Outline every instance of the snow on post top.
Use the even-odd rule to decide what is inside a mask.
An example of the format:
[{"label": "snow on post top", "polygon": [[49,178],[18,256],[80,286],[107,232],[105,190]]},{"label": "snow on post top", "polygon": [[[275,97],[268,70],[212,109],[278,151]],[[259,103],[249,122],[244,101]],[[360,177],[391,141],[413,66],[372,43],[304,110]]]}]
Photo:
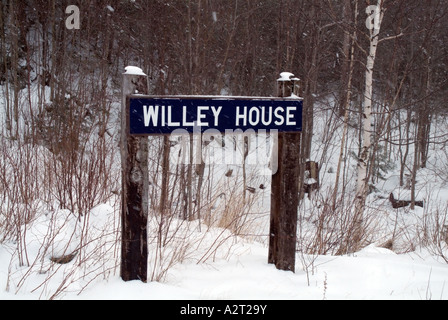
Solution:
[{"label": "snow on post top", "polygon": [[143,69],[133,66],[127,66],[125,69],[125,74],[132,75],[137,75],[146,76],[146,74],[141,70]]},{"label": "snow on post top", "polygon": [[295,77],[293,73],[287,72],[283,72],[280,74],[280,78],[276,81],[296,81],[301,80],[296,77]]}]

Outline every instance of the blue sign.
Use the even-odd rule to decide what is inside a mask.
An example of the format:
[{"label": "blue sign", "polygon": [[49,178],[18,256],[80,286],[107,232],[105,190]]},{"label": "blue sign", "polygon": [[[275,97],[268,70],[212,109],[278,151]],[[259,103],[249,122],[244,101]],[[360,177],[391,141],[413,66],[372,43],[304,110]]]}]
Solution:
[{"label": "blue sign", "polygon": [[243,131],[248,129],[259,130],[277,130],[281,132],[297,132],[302,130],[302,99],[284,98],[255,98],[247,99],[227,97],[178,97],[140,97],[132,96],[130,100],[130,134],[135,135],[170,134],[177,129],[182,129],[188,132],[203,132],[209,129],[215,129],[221,132],[239,129]]}]

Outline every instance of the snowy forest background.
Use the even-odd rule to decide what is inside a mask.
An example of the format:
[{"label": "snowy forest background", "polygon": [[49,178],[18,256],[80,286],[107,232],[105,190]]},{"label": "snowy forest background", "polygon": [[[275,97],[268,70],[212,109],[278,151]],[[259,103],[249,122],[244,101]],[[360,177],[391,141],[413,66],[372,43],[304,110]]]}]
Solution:
[{"label": "snowy forest background", "polygon": [[[298,236],[298,264],[310,278],[317,255],[342,255],[353,252],[347,237],[360,222],[354,209],[357,167],[363,141],[363,123],[367,60],[371,41],[366,24],[366,7],[378,1],[326,0],[186,0],[109,1],[2,0],[0,7],[0,259],[2,273],[1,290],[14,293],[31,292],[42,298],[56,298],[68,291],[81,292],[91,284],[119,273],[120,234],[119,206],[121,187],[119,134],[122,74],[128,65],[139,66],[149,77],[151,94],[276,96],[276,80],[283,71],[293,72],[301,81],[301,95],[304,99],[304,128],[301,147],[302,157],[319,163],[320,189],[310,196],[303,194],[299,209]],[[362,232],[357,234],[357,250],[375,244],[402,255],[423,248],[448,264],[448,150],[447,86],[448,72],[448,1],[386,0],[373,73],[372,140],[368,161],[368,194],[362,220]],[[234,137],[225,137],[241,161],[232,165],[184,165],[174,140],[167,151],[163,138],[150,137],[150,203],[152,215],[149,230],[149,276],[152,281],[166,281],[172,267],[183,262],[209,263],[218,257],[228,259],[237,241],[253,241],[266,245],[268,240],[270,177],[256,174],[260,168],[245,166],[245,159],[254,151],[236,143]],[[80,8],[80,30],[66,28],[66,7],[74,4]],[[409,200],[409,206],[393,209],[390,197],[391,192],[397,200]],[[162,170],[163,156],[171,158],[168,175]],[[164,205],[171,213],[162,217],[158,213]],[[221,146],[214,144],[206,150],[211,154]]]}]

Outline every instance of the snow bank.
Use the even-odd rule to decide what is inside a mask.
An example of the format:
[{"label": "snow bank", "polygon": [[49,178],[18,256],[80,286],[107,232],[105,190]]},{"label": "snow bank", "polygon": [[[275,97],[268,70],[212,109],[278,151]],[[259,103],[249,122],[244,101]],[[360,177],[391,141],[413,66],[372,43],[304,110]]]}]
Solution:
[{"label": "snow bank", "polygon": [[[0,246],[0,299],[47,299],[62,286],[67,285],[67,290],[55,297],[59,299],[71,299],[194,300],[228,299],[235,300],[360,299],[448,299],[448,290],[444,290],[448,272],[448,265],[423,251],[403,255],[372,245],[352,255],[340,256],[296,255],[296,273],[281,271],[267,263],[267,245],[234,236],[224,229],[214,228],[201,231],[195,228],[189,229],[185,223],[178,224],[174,233],[166,234],[175,240],[167,247],[186,246],[185,241],[189,241],[184,259],[169,267],[162,282],[153,281],[145,284],[138,281],[124,283],[119,277],[118,268],[107,276],[107,263],[116,263],[117,256],[105,254],[103,259],[95,258],[103,250],[107,251],[107,242],[116,240],[116,235],[105,231],[105,226],[113,220],[113,209],[107,205],[102,205],[92,210],[90,218],[95,230],[86,240],[86,249],[82,254],[85,260],[78,266],[80,259],[65,265],[50,263],[46,257],[45,268],[17,265],[14,250],[8,250],[6,245]],[[29,229],[38,239],[35,229],[42,231],[45,219],[41,218]],[[214,254],[198,264],[198,258],[207,254],[212,246]],[[56,241],[63,247],[73,235],[65,231],[67,238]],[[58,212],[62,220],[69,220],[67,211]],[[189,231],[189,238],[184,240],[181,228]],[[221,240],[226,241],[224,246],[213,248]],[[150,256],[149,268],[153,261]],[[25,275],[25,283],[20,283]],[[155,244],[151,251],[156,252]],[[117,247],[113,252],[119,252]]]}]

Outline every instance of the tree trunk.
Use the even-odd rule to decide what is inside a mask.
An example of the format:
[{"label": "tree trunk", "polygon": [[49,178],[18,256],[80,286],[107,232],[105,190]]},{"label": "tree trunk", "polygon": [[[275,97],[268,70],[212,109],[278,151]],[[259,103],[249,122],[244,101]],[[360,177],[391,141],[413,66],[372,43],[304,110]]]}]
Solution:
[{"label": "tree trunk", "polygon": [[382,0],[378,0],[377,5],[368,7],[366,12],[374,23],[369,26],[370,30],[370,47],[366,65],[364,103],[364,108],[362,116],[363,123],[362,134],[362,143],[357,168],[357,180],[355,212],[353,218],[352,227],[346,239],[346,247],[347,251],[354,252],[358,250],[361,244],[363,214],[364,216],[365,203],[369,189],[368,186],[369,176],[368,169],[371,158],[371,144],[372,122],[371,114],[373,95],[373,73],[377,48],[379,41],[379,35],[383,14]]},{"label": "tree trunk", "polygon": [[[346,89],[345,100],[341,107],[343,109],[344,121],[344,125],[340,151],[339,156],[334,189],[333,194],[333,199],[332,210],[335,211],[338,190],[341,168],[343,159],[347,136],[348,124],[349,110],[352,92],[352,81],[354,68],[355,56],[355,50],[356,28],[353,33],[350,51],[350,61],[348,71],[348,76]],[[358,6],[356,2],[355,11],[355,25],[357,24]],[[350,3],[348,0],[348,6]]]},{"label": "tree trunk", "polygon": [[[352,56],[350,48],[352,45],[350,40],[351,36],[349,30],[345,26],[344,31],[342,50],[343,58],[341,69],[341,85],[339,95],[339,106],[338,111],[340,116],[344,117],[346,113],[346,105],[347,97],[349,94],[349,88],[351,80],[352,68],[351,66],[352,62]],[[344,0],[343,9],[343,21],[346,26],[350,25],[351,20],[350,9],[351,5],[350,0]],[[357,7],[357,1],[356,4]]]},{"label": "tree trunk", "polygon": [[162,164],[162,173],[161,194],[159,207],[160,209],[160,213],[163,219],[164,216],[168,214],[167,211],[167,206],[169,194],[169,182],[170,178],[169,171],[170,144],[168,135],[164,135],[163,138]]},{"label": "tree trunk", "polygon": [[368,162],[370,161],[371,151],[371,145],[372,121],[371,116],[373,93],[373,72],[379,38],[379,34],[381,23],[383,17],[382,8],[382,0],[378,0],[377,9],[378,11],[374,14],[379,14],[379,20],[370,31],[370,47],[369,54],[367,58],[365,80],[364,105],[363,116],[363,122],[362,145],[360,155],[358,160],[357,175],[357,188],[356,192],[357,202],[357,214],[361,215],[364,209],[366,197],[368,192]]}]

